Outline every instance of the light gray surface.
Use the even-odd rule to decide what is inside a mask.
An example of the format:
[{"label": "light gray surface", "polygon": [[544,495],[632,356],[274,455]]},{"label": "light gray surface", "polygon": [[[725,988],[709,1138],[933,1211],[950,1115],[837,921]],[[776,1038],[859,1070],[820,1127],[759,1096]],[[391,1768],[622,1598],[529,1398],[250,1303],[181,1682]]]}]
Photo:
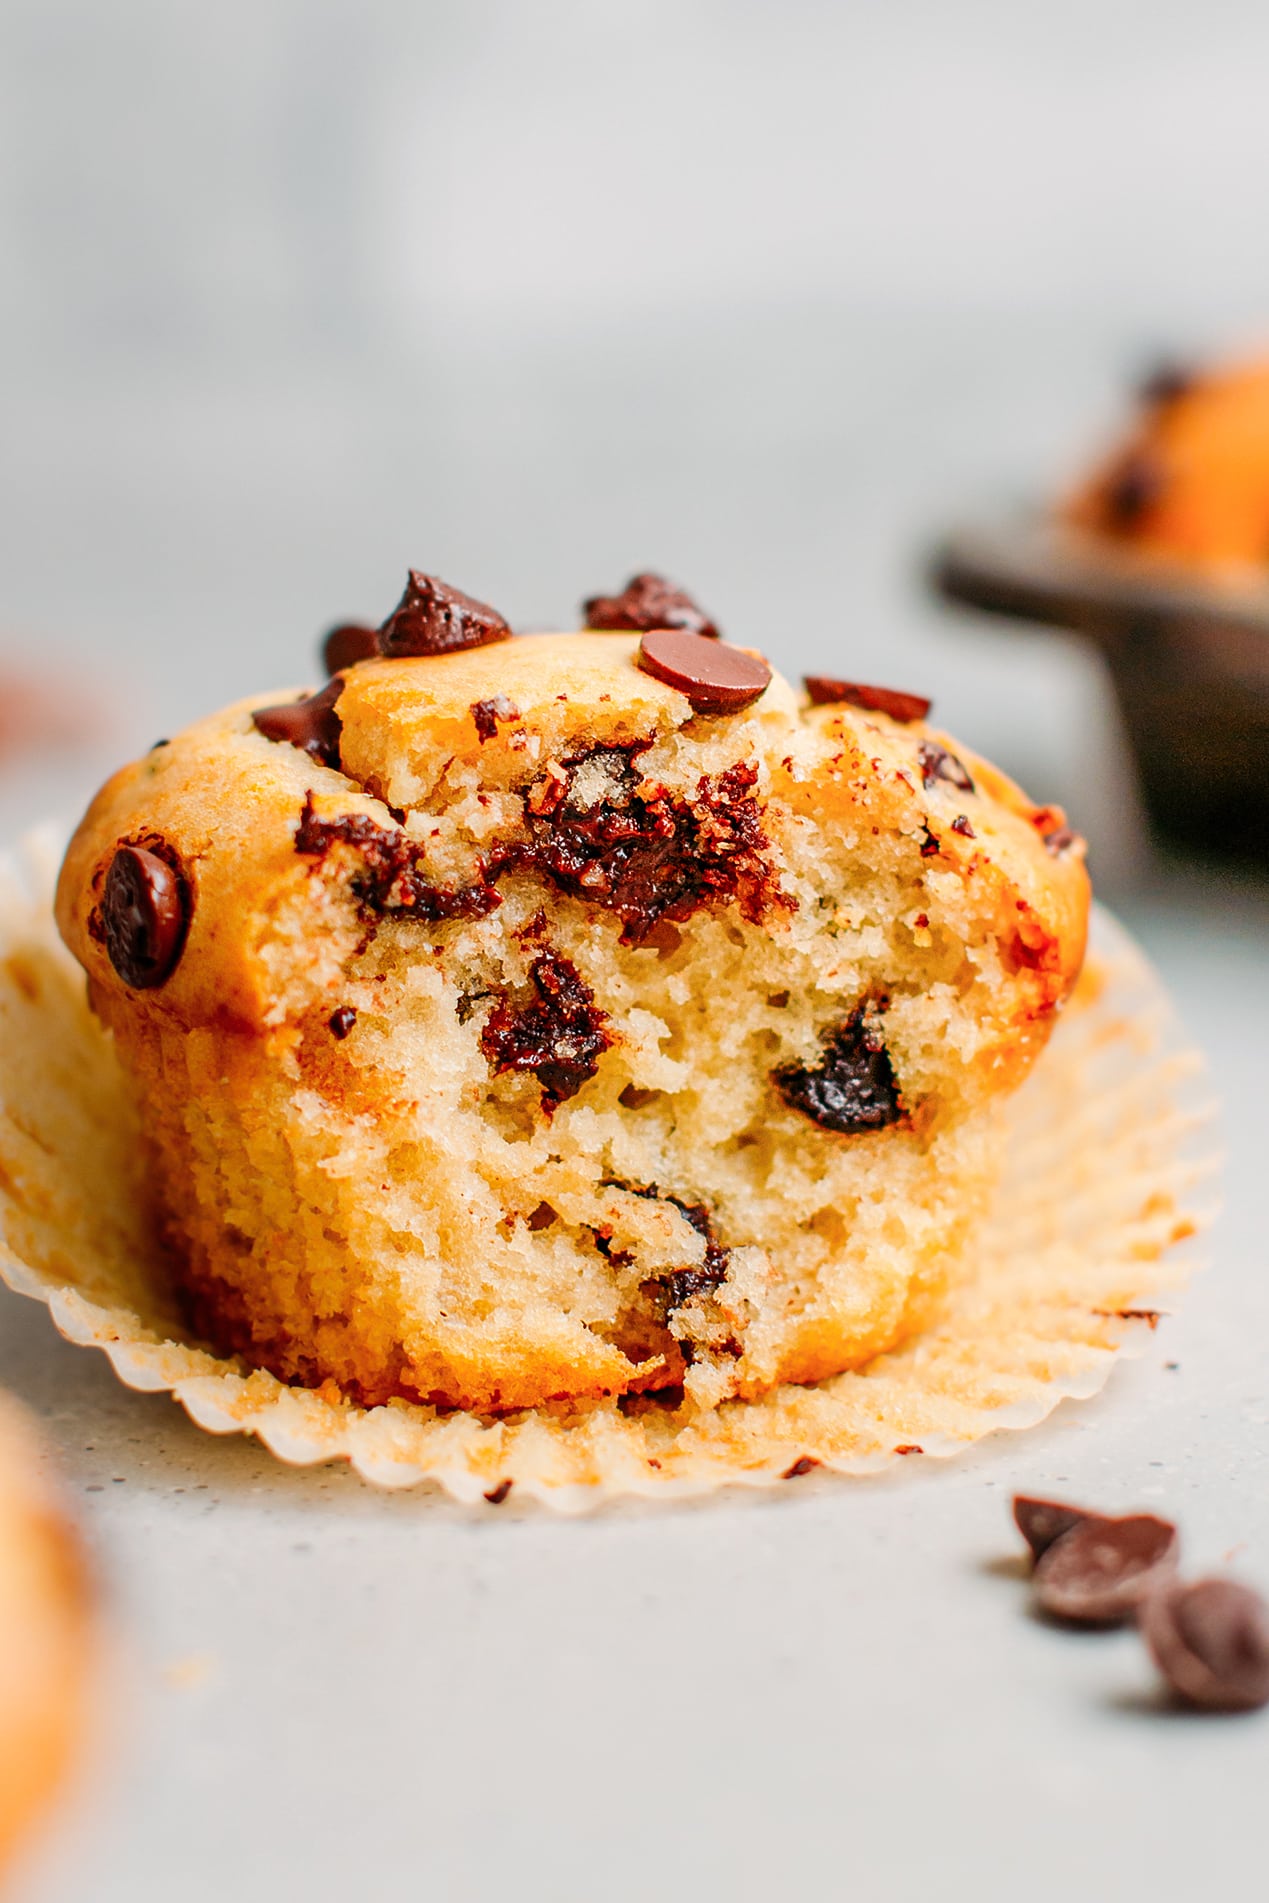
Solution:
[{"label": "light gray surface", "polygon": [[419,1494],[383,1499],[338,1471],[290,1474],[250,1445],[207,1440],[167,1400],[127,1394],[97,1357],[59,1342],[35,1305],[0,1298],[0,1377],[43,1415],[100,1560],[119,1644],[115,1728],[82,1808],[25,1887],[25,1903],[400,1893],[459,1899],[832,1894],[1046,1898],[1255,1889],[1269,1721],[1169,1717],[1131,1635],[1061,1636],[1029,1618],[1006,1509],[1014,1485],[1178,1512],[1196,1566],[1226,1555],[1269,1586],[1263,1134],[1269,915],[1265,889],[1148,860],[1100,668],[1076,643],[942,618],[920,598],[911,558],[950,509],[1071,465],[1108,416],[1117,379],[1153,346],[1231,341],[1267,322],[1260,250],[1269,15],[1247,3],[782,5],[242,0],[212,9],[9,0],[0,10],[0,398],[0,654],[67,670],[102,706],[100,743],[71,759],[23,761],[0,782],[5,833],[52,808],[73,816],[108,766],[223,699],[312,675],[312,639],[331,618],[386,611],[410,561],[438,569],[530,625],[568,620],[580,596],[650,562],[682,574],[738,638],[762,643],[787,670],[838,668],[934,692],[946,723],[1070,808],[1093,839],[1101,886],[1163,965],[1228,1106],[1228,1205],[1207,1275],[1102,1400],[958,1463],[847,1486],[807,1478],[775,1498],[561,1524],[511,1507],[474,1516]]}]

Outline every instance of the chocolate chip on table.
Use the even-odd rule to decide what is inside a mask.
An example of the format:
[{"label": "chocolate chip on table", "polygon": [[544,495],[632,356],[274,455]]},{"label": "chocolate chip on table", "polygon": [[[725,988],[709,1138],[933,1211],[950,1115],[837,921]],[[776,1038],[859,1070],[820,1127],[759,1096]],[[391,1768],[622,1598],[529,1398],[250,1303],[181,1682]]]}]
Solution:
[{"label": "chocolate chip on table", "polygon": [[1133,1616],[1148,1592],[1167,1581],[1176,1565],[1179,1545],[1176,1527],[1152,1515],[1134,1515],[1114,1519],[1090,1514],[1056,1537],[1039,1558],[1032,1578],[1038,1603],[1047,1614],[1071,1623],[1104,1625],[1122,1622]]},{"label": "chocolate chip on table", "polygon": [[389,658],[434,656],[487,645],[512,638],[510,626],[495,609],[464,594],[436,577],[411,569],[401,601],[378,631],[379,652]]},{"label": "chocolate chip on table", "polygon": [[786,1102],[824,1128],[845,1135],[880,1128],[898,1121],[903,1113],[891,1064],[881,1034],[865,1022],[861,1007],[826,1041],[822,1062],[816,1067],[787,1066],[773,1073],[773,1081]]},{"label": "chocolate chip on table", "polygon": [[929,714],[932,703],[928,698],[900,691],[827,677],[805,676],[804,685],[813,706],[845,703],[866,711],[883,713],[899,722],[908,723],[924,720]]},{"label": "chocolate chip on table", "polygon": [[1030,1496],[1014,1496],[1013,1509],[1015,1523],[1030,1547],[1034,1559],[1038,1560],[1059,1537],[1091,1517],[1099,1517],[1072,1505]]},{"label": "chocolate chip on table", "polygon": [[771,670],[763,659],[717,640],[679,629],[655,629],[643,634],[638,655],[640,668],[688,697],[695,713],[711,716],[735,713],[757,701],[771,684]]},{"label": "chocolate chip on table", "polygon": [[346,1039],[356,1024],[357,1014],[356,1009],[347,1005],[337,1008],[330,1016],[328,1023],[332,1035],[339,1041]]},{"label": "chocolate chip on table", "polygon": [[1219,1711],[1247,1711],[1269,1704],[1269,1608],[1257,1592],[1230,1579],[1208,1578],[1188,1585],[1174,1584],[1147,1597],[1138,1614],[1141,1630],[1155,1662],[1175,1693],[1192,1706]]},{"label": "chocolate chip on table", "polygon": [[932,740],[925,740],[920,743],[917,756],[926,790],[931,790],[941,781],[964,791],[975,791],[973,780],[958,757]]},{"label": "chocolate chip on table", "polygon": [[251,718],[259,733],[271,741],[289,743],[323,764],[338,770],[340,763],[340,744],[342,724],[334,708],[345,686],[342,678],[337,677],[318,693],[294,702],[256,710]]},{"label": "chocolate chip on table", "polygon": [[644,632],[658,628],[682,629],[712,639],[719,639],[719,629],[687,593],[657,574],[646,572],[634,576],[620,595],[611,597],[595,596],[583,603],[586,627],[591,630]]},{"label": "chocolate chip on table", "polygon": [[187,933],[190,910],[188,883],[170,847],[166,858],[146,847],[125,844],[118,846],[107,873],[100,909],[101,932],[112,966],[125,983],[135,989],[157,988],[168,979],[180,959]]},{"label": "chocolate chip on table", "polygon": [[363,624],[349,623],[337,625],[329,631],[322,643],[322,656],[327,675],[334,675],[361,662],[375,657],[379,650],[378,629]]}]

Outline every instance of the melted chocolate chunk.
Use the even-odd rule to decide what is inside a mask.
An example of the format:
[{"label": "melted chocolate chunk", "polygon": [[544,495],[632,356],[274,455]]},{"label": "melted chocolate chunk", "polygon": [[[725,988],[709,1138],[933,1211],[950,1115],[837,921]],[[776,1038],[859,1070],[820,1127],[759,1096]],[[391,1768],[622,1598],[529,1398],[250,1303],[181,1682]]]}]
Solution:
[{"label": "melted chocolate chunk", "polygon": [[[638,775],[631,761],[643,747],[597,748],[570,761],[564,782],[552,781],[542,799],[529,798],[529,840],[500,849],[494,859],[494,876],[503,869],[534,868],[570,895],[613,909],[622,919],[622,943],[639,946],[662,921],[683,921],[703,906],[735,899],[747,921],[758,923],[773,904],[789,905],[763,855],[766,842],[752,790],[758,777],[754,767],[740,763],[719,776],[702,776],[690,805],[656,789],[637,794]],[[592,803],[586,789],[597,784],[604,790]]]},{"label": "melted chocolate chunk", "polygon": [[124,844],[117,847],[106,876],[99,914],[100,925],[93,933],[104,941],[111,964],[124,983],[135,989],[157,988],[166,982],[178,963],[185,944],[192,907],[188,882],[176,852],[160,840],[151,840],[147,846]]},{"label": "melted chocolate chunk", "polygon": [[329,1030],[337,1040],[342,1041],[348,1037],[357,1022],[357,1012],[353,1007],[343,1006],[336,1009],[331,1015],[328,1021]]},{"label": "melted chocolate chunk", "polygon": [[346,844],[356,851],[359,863],[352,880],[352,890],[369,910],[381,916],[409,916],[431,924],[454,918],[475,919],[485,917],[501,902],[496,889],[483,877],[471,886],[451,892],[436,886],[423,876],[424,848],[403,833],[389,831],[364,814],[343,815],[330,821],[316,816],[311,792],[306,798],[295,837],[296,852],[321,860],[338,844]]},{"label": "melted chocolate chunk", "polygon": [[[668,1310],[673,1310],[697,1295],[709,1293],[721,1285],[728,1275],[730,1262],[730,1250],[721,1243],[714,1230],[710,1211],[704,1204],[688,1204],[675,1195],[667,1194],[658,1198],[674,1205],[707,1244],[702,1263],[680,1270],[673,1271],[662,1280]],[[657,1192],[654,1187],[649,1193],[656,1196]]]},{"label": "melted chocolate chunk", "polygon": [[1013,1512],[1016,1525],[1031,1549],[1033,1559],[1038,1560],[1058,1538],[1087,1519],[1099,1517],[1083,1509],[1062,1503],[1028,1496],[1014,1496]]},{"label": "melted chocolate chunk", "polygon": [[343,680],[337,677],[316,694],[291,703],[256,710],[252,715],[253,724],[262,735],[271,741],[289,743],[326,766],[339,770],[342,724],[335,708],[344,686]]},{"label": "melted chocolate chunk", "polygon": [[1096,1515],[1084,1518],[1054,1539],[1035,1564],[1034,1583],[1038,1603],[1049,1615],[1072,1623],[1111,1624],[1129,1619],[1150,1591],[1169,1578],[1176,1565],[1179,1541],[1174,1524],[1147,1514],[1108,1519]]},{"label": "melted chocolate chunk", "polygon": [[685,695],[698,715],[716,717],[741,711],[761,697],[770,685],[771,671],[764,660],[741,649],[680,629],[655,629],[642,635],[637,660],[643,670]]},{"label": "melted chocolate chunk", "polygon": [[511,638],[510,626],[495,609],[468,596],[435,577],[411,569],[402,600],[378,631],[379,652],[389,658],[433,656],[495,643]]},{"label": "melted chocolate chunk", "polygon": [[1166,484],[1165,473],[1156,459],[1145,451],[1133,451],[1127,455],[1109,477],[1104,492],[1104,502],[1108,528],[1118,532],[1130,532],[1138,527],[1162,494]]},{"label": "melted chocolate chunk", "polygon": [[492,1011],[481,1033],[482,1052],[495,1070],[533,1071],[542,1085],[544,1109],[572,1097],[596,1073],[599,1058],[612,1042],[605,1016],[597,1007],[594,996],[569,960],[548,951],[534,961],[529,973],[537,1001],[519,1007],[504,999]]},{"label": "melted chocolate chunk", "polygon": [[959,758],[935,742],[925,739],[918,747],[917,756],[926,790],[932,790],[941,781],[964,791],[975,791],[973,780]]},{"label": "melted chocolate chunk", "polygon": [[900,691],[827,677],[806,676],[803,681],[811,703],[815,706],[844,703],[871,712],[880,712],[900,722],[909,723],[924,720],[929,714],[932,703],[928,698]]},{"label": "melted chocolate chunk", "polygon": [[773,1081],[786,1102],[824,1128],[844,1135],[880,1128],[897,1122],[904,1115],[888,1053],[879,1032],[866,1023],[862,1006],[825,1042],[823,1059],[817,1067],[787,1066],[773,1073]]},{"label": "melted chocolate chunk", "polygon": [[322,643],[322,659],[328,675],[334,675],[361,662],[375,657],[378,653],[378,630],[362,624],[350,623],[337,625],[329,631]]},{"label": "melted chocolate chunk", "polygon": [[1185,1702],[1201,1709],[1232,1712],[1256,1709],[1269,1703],[1269,1610],[1260,1594],[1230,1579],[1207,1578],[1186,1586],[1177,1585],[1147,1597],[1139,1612],[1140,1626],[1155,1661],[1174,1692]]},{"label": "melted chocolate chunk", "polygon": [[471,711],[478,736],[482,745],[495,737],[498,722],[509,723],[521,719],[520,711],[507,696],[499,694],[471,705]]},{"label": "melted chocolate chunk", "polygon": [[591,597],[583,603],[586,627],[591,630],[644,632],[657,628],[686,630],[711,639],[719,639],[719,629],[686,592],[654,573],[644,572],[633,577],[621,594],[613,597]]}]

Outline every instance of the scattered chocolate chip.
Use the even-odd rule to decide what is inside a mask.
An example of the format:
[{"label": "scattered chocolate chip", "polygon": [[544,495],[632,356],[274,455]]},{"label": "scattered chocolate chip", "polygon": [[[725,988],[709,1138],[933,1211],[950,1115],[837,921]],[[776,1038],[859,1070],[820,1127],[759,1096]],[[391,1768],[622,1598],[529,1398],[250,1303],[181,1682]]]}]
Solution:
[{"label": "scattered chocolate chip", "polygon": [[379,653],[390,658],[434,656],[495,643],[512,637],[509,625],[495,609],[460,592],[436,577],[411,569],[401,601],[378,631]]},{"label": "scattered chocolate chip", "polygon": [[339,769],[342,725],[335,708],[344,686],[343,680],[337,677],[318,693],[295,702],[256,710],[252,715],[253,725],[269,741],[289,743],[328,767]]},{"label": "scattered chocolate chip", "polygon": [[1028,1496],[1014,1496],[1013,1515],[1019,1530],[1030,1547],[1034,1559],[1038,1560],[1057,1539],[1087,1519],[1101,1516],[1091,1515],[1083,1509],[1064,1503]]},{"label": "scattered chocolate chip", "polygon": [[866,1022],[862,1006],[825,1042],[823,1059],[817,1067],[785,1066],[773,1074],[774,1084],[786,1102],[826,1129],[848,1135],[896,1123],[903,1115],[894,1075],[881,1034]]},{"label": "scattered chocolate chip", "polygon": [[1174,1692],[1188,1704],[1213,1711],[1246,1711],[1269,1704],[1269,1608],[1257,1592],[1230,1579],[1208,1578],[1186,1586],[1177,1584],[1147,1597],[1139,1612],[1140,1627],[1156,1663]]},{"label": "scattered chocolate chip", "polygon": [[846,703],[866,711],[883,713],[900,722],[909,723],[924,720],[929,714],[932,703],[928,698],[896,690],[824,677],[806,676],[803,682],[813,706]]},{"label": "scattered chocolate chip", "polygon": [[538,1232],[553,1225],[558,1218],[558,1212],[547,1201],[541,1201],[525,1219],[526,1227],[532,1232]]},{"label": "scattered chocolate chip", "polygon": [[716,716],[738,712],[761,697],[771,682],[771,671],[765,661],[740,649],[689,631],[656,629],[643,634],[637,658],[642,669],[686,696],[697,714]]},{"label": "scattered chocolate chip", "polygon": [[1198,377],[1193,368],[1176,360],[1164,359],[1151,367],[1138,381],[1136,392],[1139,403],[1145,408],[1154,410],[1165,408],[1187,394],[1195,387]]},{"label": "scattered chocolate chip", "polygon": [[1107,480],[1104,492],[1104,502],[1109,527],[1119,531],[1129,531],[1136,528],[1160,497],[1167,484],[1164,471],[1154,457],[1143,451],[1132,451],[1123,459]]},{"label": "scattered chocolate chip", "polygon": [[922,1445],[913,1443],[899,1444],[893,1449],[894,1455],[903,1457],[915,1455],[921,1455],[925,1452]]},{"label": "scattered chocolate chip", "polygon": [[612,597],[592,597],[583,603],[586,627],[591,630],[644,632],[654,629],[681,629],[712,639],[719,638],[719,629],[686,592],[654,573],[645,572],[634,576],[620,595]]},{"label": "scattered chocolate chip", "polygon": [[802,1477],[822,1464],[819,1460],[806,1454],[795,1459],[789,1467],[782,1473],[781,1478],[785,1480],[790,1480]]},{"label": "scattered chocolate chip", "polygon": [[481,745],[495,737],[499,721],[506,723],[521,719],[520,711],[507,696],[499,694],[473,704],[470,710]]},{"label": "scattered chocolate chip", "polygon": [[481,1033],[482,1052],[495,1070],[533,1071],[542,1085],[544,1107],[550,1108],[571,1097],[596,1073],[599,1057],[612,1043],[605,1016],[595,1003],[594,995],[569,960],[548,951],[534,961],[529,973],[537,1000],[523,1007],[503,999],[490,1014]]},{"label": "scattered chocolate chip", "polygon": [[128,844],[118,846],[107,873],[100,910],[101,929],[112,966],[125,983],[135,989],[157,988],[169,978],[183,951],[191,909],[188,883],[173,848],[164,848],[165,856],[149,848]]},{"label": "scattered chocolate chip", "polygon": [[151,752],[166,748],[171,744],[169,738],[161,738],[152,743],[150,750]]},{"label": "scattered chocolate chip", "polygon": [[500,1506],[508,1497],[512,1489],[513,1483],[511,1479],[507,1478],[485,1493],[483,1497],[491,1506]]},{"label": "scattered chocolate chip", "polygon": [[333,627],[324,638],[321,650],[323,662],[327,673],[332,676],[363,661],[373,658],[378,654],[378,630],[362,624],[348,623]]},{"label": "scattered chocolate chip", "polygon": [[923,857],[937,856],[941,849],[941,840],[931,832],[927,824],[922,821],[922,840],[919,853]]},{"label": "scattered chocolate chip", "polygon": [[1081,836],[1068,825],[1064,825],[1042,836],[1043,843],[1048,852],[1055,858],[1061,857],[1076,846],[1082,843]]},{"label": "scattered chocolate chip", "polygon": [[1071,1623],[1106,1624],[1122,1622],[1132,1616],[1147,1593],[1165,1581],[1177,1564],[1178,1538],[1175,1525],[1150,1515],[1134,1515],[1121,1518],[1086,1517],[1056,1538],[1038,1560],[1033,1578],[1038,1603],[1048,1614]]},{"label": "scattered chocolate chip", "polygon": [[933,741],[925,740],[919,744],[917,755],[925,788],[930,791],[941,781],[964,791],[975,791],[973,780],[961,761],[956,756]]},{"label": "scattered chocolate chip", "polygon": [[968,839],[975,839],[976,835],[972,825],[967,816],[959,814],[951,823],[951,830],[959,835]]},{"label": "scattered chocolate chip", "polygon": [[357,1012],[353,1007],[343,1006],[336,1009],[331,1015],[328,1021],[330,1031],[336,1039],[341,1041],[347,1038],[357,1022]]},{"label": "scattered chocolate chip", "polygon": [[730,1264],[730,1251],[716,1235],[710,1210],[704,1204],[691,1204],[672,1194],[661,1195],[653,1185],[649,1190],[637,1192],[671,1203],[706,1242],[703,1261],[685,1269],[673,1271],[663,1279],[667,1310],[673,1310],[698,1295],[711,1293],[728,1277]]}]

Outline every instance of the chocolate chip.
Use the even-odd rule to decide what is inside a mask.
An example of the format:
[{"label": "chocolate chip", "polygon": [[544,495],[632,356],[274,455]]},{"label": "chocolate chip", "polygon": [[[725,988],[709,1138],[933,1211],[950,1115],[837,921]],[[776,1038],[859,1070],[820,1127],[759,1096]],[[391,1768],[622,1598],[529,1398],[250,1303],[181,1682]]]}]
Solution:
[{"label": "chocolate chip", "polygon": [[1061,857],[1078,845],[1082,843],[1081,836],[1067,824],[1042,836],[1045,847],[1054,858]]},{"label": "chocolate chip", "polygon": [[507,1478],[485,1493],[483,1497],[491,1506],[499,1506],[505,1502],[512,1489],[513,1483],[511,1479]]},{"label": "chocolate chip", "polygon": [[401,601],[378,631],[379,653],[390,658],[433,656],[487,645],[511,638],[510,626],[495,609],[460,592],[434,576],[411,570]]},{"label": "chocolate chip", "polygon": [[1127,531],[1136,528],[1161,495],[1166,485],[1165,474],[1157,460],[1146,452],[1136,451],[1126,456],[1108,478],[1104,493],[1105,507],[1109,525],[1116,530]]},{"label": "chocolate chip", "polygon": [[1102,1516],[1091,1515],[1083,1509],[1059,1502],[1028,1496],[1014,1496],[1013,1515],[1019,1530],[1030,1547],[1034,1559],[1038,1560],[1058,1538],[1089,1518]]},{"label": "chocolate chip", "polygon": [[892,1452],[897,1456],[904,1457],[924,1454],[923,1445],[912,1443],[896,1445]]},{"label": "chocolate chip", "polygon": [[328,675],[334,675],[361,662],[375,657],[378,652],[378,630],[363,624],[349,623],[333,627],[324,638],[321,649],[323,662]]},{"label": "chocolate chip", "polygon": [[251,719],[259,732],[271,741],[289,743],[328,767],[339,769],[342,723],[334,708],[344,688],[343,679],[337,677],[316,694],[295,702],[256,710]]},{"label": "chocolate chip", "polygon": [[190,912],[189,885],[172,848],[164,848],[165,856],[142,846],[122,845],[116,850],[106,877],[100,913],[102,933],[112,966],[125,983],[136,990],[161,986],[175,969],[184,947]]},{"label": "chocolate chip", "polygon": [[1073,1623],[1106,1624],[1121,1622],[1132,1616],[1148,1591],[1166,1580],[1177,1562],[1178,1536],[1173,1524],[1147,1514],[1120,1518],[1086,1517],[1054,1540],[1035,1565],[1034,1584],[1038,1603],[1051,1616]]},{"label": "chocolate chip", "polygon": [[353,1007],[343,1006],[336,1009],[331,1015],[328,1021],[330,1031],[336,1039],[341,1041],[347,1038],[357,1022],[357,1012]]},{"label": "chocolate chip", "polygon": [[803,682],[812,704],[816,706],[843,703],[868,711],[883,713],[900,722],[909,723],[922,720],[928,716],[932,703],[928,698],[896,690],[824,677],[806,676]]},{"label": "chocolate chip", "polygon": [[926,790],[932,790],[941,781],[964,791],[975,791],[973,780],[961,761],[952,753],[933,741],[923,740],[918,747],[917,756]]},{"label": "chocolate chip", "polygon": [[967,816],[959,814],[951,823],[951,830],[959,835],[968,839],[977,838],[972,825]]},{"label": "chocolate chip", "polygon": [[520,711],[506,695],[500,694],[473,704],[470,709],[481,745],[495,737],[498,722],[512,722],[521,719]]},{"label": "chocolate chip", "polygon": [[796,1458],[782,1474],[781,1479],[790,1480],[802,1477],[820,1466],[821,1462],[815,1458],[807,1455],[803,1455]]},{"label": "chocolate chip", "polygon": [[941,840],[931,832],[927,824],[922,821],[922,841],[920,847],[920,853],[922,857],[937,856],[941,849]]},{"label": "chocolate chip", "polygon": [[1178,361],[1165,359],[1152,366],[1139,380],[1136,391],[1139,402],[1145,408],[1155,410],[1167,407],[1189,393],[1198,381],[1197,375],[1192,368]]},{"label": "chocolate chip", "polygon": [[787,1066],[775,1072],[772,1080],[787,1103],[825,1128],[844,1135],[880,1128],[898,1121],[903,1113],[891,1064],[881,1034],[865,1022],[862,1006],[825,1043],[823,1060],[818,1067]]},{"label": "chocolate chip", "polygon": [[713,639],[719,638],[719,630],[688,594],[659,575],[646,572],[634,576],[620,595],[612,597],[592,597],[583,603],[587,629],[602,631],[631,631],[644,632],[654,629],[680,629]]},{"label": "chocolate chip", "polygon": [[737,712],[760,698],[771,682],[771,671],[764,660],[714,639],[707,639],[699,634],[675,629],[655,629],[644,634],[639,647],[638,664],[648,673],[686,695],[696,713],[713,716]]},{"label": "chocolate chip", "polygon": [[1177,1585],[1149,1596],[1138,1613],[1142,1632],[1159,1669],[1178,1696],[1195,1707],[1220,1711],[1251,1710],[1269,1703],[1269,1610],[1260,1594],[1230,1579],[1208,1578],[1187,1586]]}]

